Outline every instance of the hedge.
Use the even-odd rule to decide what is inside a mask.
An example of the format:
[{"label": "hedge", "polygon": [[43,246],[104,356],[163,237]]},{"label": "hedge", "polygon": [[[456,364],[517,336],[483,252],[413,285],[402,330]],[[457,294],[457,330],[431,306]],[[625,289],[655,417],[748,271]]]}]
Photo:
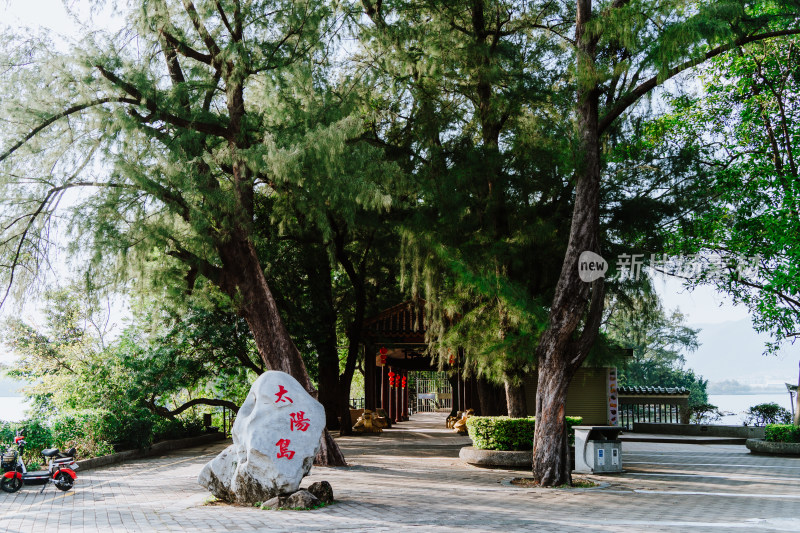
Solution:
[{"label": "hedge", "polygon": [[25,429],[26,446],[25,461],[36,463],[41,462],[40,449],[55,447],[67,449],[73,446],[77,448],[77,456],[82,459],[102,456],[114,452],[113,442],[121,444],[123,449],[144,448],[157,441],[196,436],[203,433],[204,429],[200,420],[165,419],[144,411],[141,417],[128,417],[102,409],[72,410],[46,418],[35,418],[13,423],[0,421],[0,449],[12,445],[17,429]]},{"label": "hedge", "polygon": [[[535,417],[519,418],[510,418],[505,416],[493,417],[474,416],[467,419],[466,423],[469,436],[472,440],[475,448],[489,450],[531,450],[533,446],[533,440],[535,425]],[[570,429],[569,434],[570,445],[574,445],[574,433],[571,429],[572,426],[579,425],[582,421],[582,417],[571,417],[566,417],[567,424]]]},{"label": "hedge", "polygon": [[795,443],[800,442],[800,426],[795,426],[791,424],[769,424],[765,426],[765,441]]}]

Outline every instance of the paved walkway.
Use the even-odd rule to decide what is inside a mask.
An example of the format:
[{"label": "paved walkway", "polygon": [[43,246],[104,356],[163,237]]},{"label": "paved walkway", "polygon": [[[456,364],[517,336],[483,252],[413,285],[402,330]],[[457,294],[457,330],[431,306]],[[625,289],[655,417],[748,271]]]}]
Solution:
[{"label": "paved walkway", "polygon": [[600,489],[526,489],[507,486],[503,482],[529,473],[481,469],[459,463],[458,449],[469,442],[441,427],[441,416],[419,415],[380,436],[351,437],[339,439],[351,465],[347,468],[314,468],[304,486],[316,480],[329,480],[339,504],[313,511],[270,511],[231,505],[206,505],[209,494],[195,483],[202,465],[222,449],[224,444],[175,452],[163,457],[137,460],[119,466],[81,472],[74,490],[63,494],[50,487],[41,495],[38,487],[26,487],[14,495],[0,494],[0,532],[202,532],[255,531],[429,532],[618,531],[798,531],[797,509],[800,504],[800,459],[753,456],[743,446],[654,443],[623,443],[624,474],[592,477],[605,484]]}]

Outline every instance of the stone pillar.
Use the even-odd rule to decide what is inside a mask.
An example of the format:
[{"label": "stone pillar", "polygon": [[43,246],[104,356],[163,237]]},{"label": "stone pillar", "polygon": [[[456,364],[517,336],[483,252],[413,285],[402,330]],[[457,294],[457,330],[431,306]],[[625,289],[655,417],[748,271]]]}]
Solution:
[{"label": "stone pillar", "polygon": [[403,397],[403,420],[409,420],[409,414],[408,405],[409,401],[408,382],[408,371],[404,369],[403,376],[406,381],[406,386],[402,389]]},{"label": "stone pillar", "polygon": [[376,373],[377,375],[376,354],[374,346],[370,344],[365,344],[365,361],[364,365],[365,385],[365,403],[364,407],[374,412],[377,406],[377,384]]}]

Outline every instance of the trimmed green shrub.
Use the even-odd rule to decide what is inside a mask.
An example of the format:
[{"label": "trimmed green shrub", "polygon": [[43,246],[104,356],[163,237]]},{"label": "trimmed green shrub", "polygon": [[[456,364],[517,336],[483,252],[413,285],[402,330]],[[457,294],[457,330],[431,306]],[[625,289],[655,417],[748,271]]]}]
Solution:
[{"label": "trimmed green shrub", "polygon": [[[474,447],[478,449],[512,451],[510,450],[528,450],[532,449],[535,426],[535,417],[519,418],[510,418],[505,416],[495,417],[479,417],[469,417],[466,424],[469,436],[472,440]],[[582,421],[582,417],[566,417],[567,424],[570,429],[569,434],[570,445],[574,445],[574,431],[570,430],[572,426],[579,425]]]},{"label": "trimmed green shrub", "polygon": [[768,424],[765,428],[765,440],[775,442],[786,442],[795,443],[800,442],[800,426],[795,426],[791,424]]}]

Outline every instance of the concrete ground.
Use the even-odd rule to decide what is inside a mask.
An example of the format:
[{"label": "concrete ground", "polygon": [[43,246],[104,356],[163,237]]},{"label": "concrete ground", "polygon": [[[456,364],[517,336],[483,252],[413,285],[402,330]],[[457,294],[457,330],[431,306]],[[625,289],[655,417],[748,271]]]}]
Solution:
[{"label": "concrete ground", "polygon": [[257,531],[261,532],[358,531],[475,532],[570,531],[800,531],[797,508],[800,503],[800,458],[751,456],[744,446],[635,442],[623,443],[624,474],[591,477],[602,485],[592,489],[526,489],[506,485],[512,477],[529,476],[528,472],[480,469],[463,464],[457,458],[459,448],[470,441],[443,428],[443,416],[425,414],[377,436],[339,438],[351,466],[346,468],[314,468],[303,486],[319,480],[329,480],[339,503],[313,511],[263,511],[258,508],[205,503],[210,495],[195,482],[201,467],[226,445],[222,444],[173,452],[162,457],[142,459],[112,467],[80,472],[75,489],[63,494],[50,485],[41,495],[38,487],[25,487],[15,495],[0,493],[0,532],[170,532]]}]

